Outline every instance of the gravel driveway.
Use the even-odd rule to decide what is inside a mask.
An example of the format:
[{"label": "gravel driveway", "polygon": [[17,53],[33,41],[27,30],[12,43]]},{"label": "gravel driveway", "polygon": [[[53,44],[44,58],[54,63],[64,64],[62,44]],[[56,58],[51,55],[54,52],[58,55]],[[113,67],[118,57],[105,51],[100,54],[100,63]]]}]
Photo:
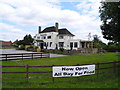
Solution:
[{"label": "gravel driveway", "polygon": [[[19,50],[13,49],[0,49],[0,53],[2,54],[6,54],[19,53],[33,53],[30,51]],[[54,54],[50,54],[50,57],[57,57],[68,56],[66,55]],[[35,52],[34,51],[34,53],[35,53]]]}]

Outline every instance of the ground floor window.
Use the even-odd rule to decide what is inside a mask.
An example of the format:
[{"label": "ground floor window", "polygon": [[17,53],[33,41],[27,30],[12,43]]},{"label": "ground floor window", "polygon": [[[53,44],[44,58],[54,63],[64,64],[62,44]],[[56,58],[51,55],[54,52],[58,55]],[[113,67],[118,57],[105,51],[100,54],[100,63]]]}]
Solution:
[{"label": "ground floor window", "polygon": [[39,43],[40,48],[43,49],[44,49],[44,43]]},{"label": "ground floor window", "polygon": [[73,47],[73,42],[70,42],[70,47]]},{"label": "ground floor window", "polygon": [[70,42],[70,48],[72,51],[73,47],[73,42]]},{"label": "ground floor window", "polygon": [[52,43],[51,41],[50,44],[50,48],[52,44]]},{"label": "ground floor window", "polygon": [[77,48],[78,47],[78,43],[76,42],[74,42],[74,47]]},{"label": "ground floor window", "polygon": [[59,42],[59,47],[64,47],[64,42]]},{"label": "ground floor window", "polygon": [[83,48],[84,48],[85,43],[83,42],[81,42],[82,49]]}]

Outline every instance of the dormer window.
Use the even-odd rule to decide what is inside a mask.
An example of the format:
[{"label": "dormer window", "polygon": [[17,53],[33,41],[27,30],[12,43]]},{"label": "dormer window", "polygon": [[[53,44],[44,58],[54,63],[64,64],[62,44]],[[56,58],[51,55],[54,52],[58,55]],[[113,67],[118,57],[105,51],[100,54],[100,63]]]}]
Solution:
[{"label": "dormer window", "polygon": [[37,38],[38,39],[40,39],[39,35]]},{"label": "dormer window", "polygon": [[51,36],[48,36],[47,39],[51,39]]},{"label": "dormer window", "polygon": [[59,39],[63,39],[64,37],[63,36],[59,36]]},{"label": "dormer window", "polygon": [[42,36],[41,39],[46,39],[46,37],[44,36]]},{"label": "dormer window", "polygon": [[46,39],[45,35],[44,38],[45,39]]}]

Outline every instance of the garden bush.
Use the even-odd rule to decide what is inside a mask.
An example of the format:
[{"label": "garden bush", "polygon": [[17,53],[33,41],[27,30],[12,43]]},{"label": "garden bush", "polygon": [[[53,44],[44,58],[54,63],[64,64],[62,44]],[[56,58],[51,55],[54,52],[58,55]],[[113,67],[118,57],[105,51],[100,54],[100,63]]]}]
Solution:
[{"label": "garden bush", "polygon": [[20,45],[19,50],[25,50],[25,46],[24,45]]},{"label": "garden bush", "polygon": [[34,47],[32,46],[30,46],[25,49],[28,51],[33,51],[34,49]]},{"label": "garden bush", "polygon": [[64,49],[65,48],[60,48],[60,52],[61,50],[63,53]]}]

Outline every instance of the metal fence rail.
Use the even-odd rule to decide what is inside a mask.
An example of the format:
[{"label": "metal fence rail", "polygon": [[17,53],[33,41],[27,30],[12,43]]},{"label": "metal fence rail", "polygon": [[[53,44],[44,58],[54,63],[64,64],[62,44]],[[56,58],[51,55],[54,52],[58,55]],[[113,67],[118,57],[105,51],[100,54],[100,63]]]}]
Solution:
[{"label": "metal fence rail", "polygon": [[44,58],[49,58],[50,56],[50,54],[48,53],[44,53],[40,52],[38,53],[24,53],[10,54],[0,54],[0,58],[2,61],[15,60],[24,60],[31,59]]},{"label": "metal fence rail", "polygon": [[[52,78],[52,79],[54,83],[54,78],[52,76],[52,71],[41,71],[37,72],[39,71],[33,71],[35,72],[31,71],[33,72],[29,71],[29,68],[33,68],[31,67],[37,68],[35,67],[40,68],[52,68],[54,66],[67,66],[65,65],[59,65],[45,66],[29,66],[28,64],[24,66],[0,66],[4,68],[8,67],[11,68],[9,67],[18,68],[16,67],[22,68],[20,67],[25,68],[26,68],[26,71],[22,72],[4,72],[4,71],[1,73],[26,73],[26,76],[24,77],[4,77],[4,74],[2,78],[3,79],[5,79],[14,78],[12,79],[17,78],[26,78],[26,80],[30,79],[31,78]],[[115,72],[118,72],[116,70],[119,66],[120,68],[120,61],[114,61],[112,62],[97,63],[93,63],[96,65],[95,71],[96,70],[95,76],[96,74],[98,78],[99,74],[104,74],[113,72],[115,75]],[[35,76],[33,77],[29,76],[29,73],[51,73],[51,76]],[[101,67],[99,66],[104,64],[110,64],[113,66],[109,67],[105,67],[99,68]],[[101,72],[100,71],[104,69],[104,70],[107,69],[113,69],[111,71]],[[93,65],[91,64],[80,64],[83,65]],[[70,65],[73,66],[78,66],[79,64],[75,65]]]}]

